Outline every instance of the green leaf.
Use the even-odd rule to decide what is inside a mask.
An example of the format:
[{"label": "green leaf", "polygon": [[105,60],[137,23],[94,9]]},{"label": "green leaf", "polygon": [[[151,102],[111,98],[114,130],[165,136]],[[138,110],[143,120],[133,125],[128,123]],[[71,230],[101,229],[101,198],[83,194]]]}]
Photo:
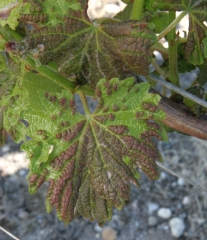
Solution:
[{"label": "green leaf", "polygon": [[133,2],[130,2],[126,4],[128,5],[123,9],[124,10],[120,12],[114,17],[117,19],[119,19],[123,21],[129,20],[130,18],[133,6]]},{"label": "green leaf", "polygon": [[6,59],[5,55],[1,52],[0,53],[0,72],[4,71],[6,68]]},{"label": "green leaf", "polygon": [[204,57],[207,58],[207,37],[202,40],[202,41],[204,49]]},{"label": "green leaf", "polygon": [[30,4],[22,1],[24,0],[14,1],[8,1],[3,0],[2,2],[1,0],[0,11],[0,25],[4,27],[7,23],[9,25],[11,29],[15,29],[19,23],[18,22],[18,18],[19,20],[20,16],[22,13],[27,14],[29,13]]},{"label": "green leaf", "polygon": [[4,40],[0,35],[0,51],[4,51],[5,49],[6,40]]},{"label": "green leaf", "polygon": [[[205,37],[206,36],[205,31],[207,32],[207,29],[203,23],[201,18],[200,17],[196,17],[196,15],[192,15],[194,16],[190,16],[189,29],[189,31],[186,44],[184,49],[186,58],[188,62],[193,64],[195,65],[199,65],[203,64],[204,61],[203,46],[202,42]],[[198,20],[201,20],[200,26]]]},{"label": "green leaf", "polygon": [[10,98],[15,95],[15,89],[19,89],[18,85],[21,85],[22,78],[23,74],[22,71],[24,68],[24,63],[23,65],[15,63],[16,62],[12,60],[14,59],[9,58],[7,59],[6,68],[5,67],[5,61],[6,61],[5,57],[1,52],[0,55],[2,55],[2,58],[0,62],[2,62],[1,66],[3,71],[0,72],[0,105],[3,106],[7,106],[5,105],[9,104]]},{"label": "green leaf", "polygon": [[27,104],[25,101],[26,97],[26,92],[21,90],[17,84],[13,89],[11,95],[9,95],[2,99],[6,99],[3,109],[3,122],[4,130],[6,130],[9,135],[18,143],[26,138],[25,134],[26,132],[26,128],[25,124],[21,121],[20,116],[22,110],[26,108]]},{"label": "green leaf", "polygon": [[[148,93],[149,84],[145,83],[138,85],[133,83],[135,79],[131,78],[120,82],[118,79],[113,79],[109,82],[104,79],[99,82],[96,88],[96,92],[98,99],[98,105],[94,113],[89,113],[83,99],[86,115],[82,115],[76,110],[74,96],[69,92],[63,90],[61,94],[52,92],[41,92],[37,93],[42,104],[39,109],[31,107],[22,112],[21,117],[28,122],[27,135],[32,138],[32,142],[24,143],[22,149],[27,151],[27,155],[30,159],[30,173],[28,177],[30,192],[34,193],[44,181],[50,181],[50,186],[48,190],[46,203],[48,212],[54,205],[60,219],[67,223],[73,220],[75,216],[82,215],[92,221],[97,220],[100,225],[111,219],[113,206],[121,209],[129,198],[130,190],[130,180],[139,187],[137,168],[141,169],[150,179],[158,179],[159,173],[155,160],[161,160],[161,156],[152,141],[151,137],[155,137],[161,140],[168,140],[165,131],[157,122],[161,121],[165,116],[156,106],[161,98],[157,95]],[[84,98],[80,92],[81,99]],[[51,150],[49,154],[49,145]]]},{"label": "green leaf", "polygon": [[30,14],[21,14],[20,21],[25,22],[35,22],[43,26],[46,25],[50,27],[55,26],[60,23],[62,23],[64,16],[66,16],[74,11],[76,11],[81,10],[84,5],[85,1],[83,0],[79,1],[75,0],[66,1],[68,0],[55,0],[57,1],[50,0],[38,1],[38,2],[33,0],[31,3]]},{"label": "green leaf", "polygon": [[157,12],[153,14],[152,14],[151,18],[149,22],[152,24],[153,24],[154,28],[154,31],[157,33],[159,33],[163,31],[168,25],[168,13],[162,12]]},{"label": "green leaf", "polygon": [[[207,111],[207,109],[203,107],[191,100],[186,98],[184,98],[183,101],[184,104],[198,117],[202,115],[205,115]],[[196,96],[202,99],[205,99],[205,93],[203,88],[199,86],[193,86],[186,90],[189,92],[195,96]]]},{"label": "green leaf", "polygon": [[200,71],[196,80],[197,82],[200,86],[204,86],[207,82],[207,77],[206,79],[207,73],[207,62],[203,62],[205,63],[199,66]]},{"label": "green leaf", "polygon": [[29,104],[34,108],[39,109],[42,104],[37,93],[40,91],[60,93],[62,89],[59,85],[55,83],[46,77],[38,74],[30,73],[32,72],[28,72],[24,74],[23,86],[27,89],[29,97]]},{"label": "green leaf", "polygon": [[168,11],[172,10],[176,11],[180,11],[184,10],[183,3],[183,1],[181,0],[145,0],[144,5],[146,10],[150,11],[154,11],[160,9],[158,10],[164,11]]},{"label": "green leaf", "polygon": [[22,145],[21,150],[22,150],[28,153],[31,151],[30,158],[30,164],[29,169],[30,167],[31,172],[37,172],[42,170],[40,166],[43,163],[48,160],[49,153],[51,146],[46,142],[39,142],[35,140],[29,140]]},{"label": "green leaf", "polygon": [[[21,120],[20,115],[21,111],[25,108],[27,104],[25,100],[27,93],[22,88],[22,80],[23,76],[24,64],[18,63],[18,64],[9,57],[7,59],[6,69],[0,72],[0,102],[1,110],[3,117],[3,133],[7,132],[16,142],[21,142],[19,141],[25,140],[25,126]],[[5,57],[1,54],[4,58],[3,61],[5,61]]]}]

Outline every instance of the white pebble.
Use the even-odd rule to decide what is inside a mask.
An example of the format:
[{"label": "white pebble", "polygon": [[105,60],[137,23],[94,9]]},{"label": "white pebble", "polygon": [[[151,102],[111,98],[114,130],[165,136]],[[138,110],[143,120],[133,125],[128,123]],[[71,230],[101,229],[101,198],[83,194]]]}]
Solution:
[{"label": "white pebble", "polygon": [[185,196],[182,201],[182,204],[186,206],[190,205],[191,201],[189,196]]},{"label": "white pebble", "polygon": [[173,237],[178,238],[182,236],[184,232],[185,228],[185,224],[184,224],[183,220],[179,219],[181,218],[175,217],[173,218],[169,221],[169,222],[171,233]]},{"label": "white pebble", "polygon": [[100,237],[100,233],[96,233],[95,236],[95,238],[99,239]]},{"label": "white pebble", "polygon": [[27,173],[28,172],[24,169],[20,169],[19,172],[20,177],[21,176],[25,176]]},{"label": "white pebble", "polygon": [[25,219],[29,217],[29,213],[26,211],[22,209],[21,208],[18,212],[18,217],[21,219]]},{"label": "white pebble", "polygon": [[148,225],[151,226],[156,226],[158,222],[158,219],[157,218],[153,216],[149,216],[148,219]]},{"label": "white pebble", "polygon": [[168,173],[162,172],[160,174],[160,179],[164,180],[165,179],[166,179],[168,175],[166,174]]},{"label": "white pebble", "polygon": [[100,232],[104,229],[102,228],[96,223],[94,227],[94,229],[96,232]]},{"label": "white pebble", "polygon": [[185,183],[185,182],[182,178],[178,178],[177,183],[179,186],[183,186]]},{"label": "white pebble", "polygon": [[139,221],[135,221],[134,225],[135,225],[136,228],[139,227],[140,224]]},{"label": "white pebble", "polygon": [[167,208],[160,208],[157,213],[159,217],[164,219],[168,219],[172,216],[172,212],[171,209]]},{"label": "white pebble", "polygon": [[159,205],[157,203],[149,202],[148,205],[148,214],[150,215],[159,208]]},{"label": "white pebble", "polygon": [[26,153],[24,152],[16,152],[13,157],[15,161],[20,162],[24,162],[24,161],[26,157]]},{"label": "white pebble", "polygon": [[105,227],[102,232],[102,239],[105,240],[115,240],[117,238],[117,234],[115,230],[113,228],[109,227]]},{"label": "white pebble", "polygon": [[171,185],[173,188],[177,187],[177,182],[172,182]]},{"label": "white pebble", "polygon": [[10,149],[11,148],[7,145],[4,145],[1,149],[3,154],[4,153],[5,153],[9,151]]}]

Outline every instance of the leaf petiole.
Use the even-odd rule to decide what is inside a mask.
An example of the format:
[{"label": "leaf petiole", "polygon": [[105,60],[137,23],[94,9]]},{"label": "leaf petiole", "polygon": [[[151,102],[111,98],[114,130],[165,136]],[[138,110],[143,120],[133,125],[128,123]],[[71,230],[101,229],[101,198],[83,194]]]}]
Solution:
[{"label": "leaf petiole", "polygon": [[144,1],[146,0],[134,0],[132,11],[131,15],[130,20],[141,20],[143,12]]},{"label": "leaf petiole", "polygon": [[27,64],[32,67],[32,68],[36,70],[41,74],[47,77],[51,80],[59,85],[64,88],[72,92],[73,92],[76,86],[74,83],[64,78],[58,74],[52,71],[48,68],[42,65],[38,67],[36,66],[35,62],[31,57],[27,57],[26,60],[26,64]]},{"label": "leaf petiole", "polygon": [[158,35],[157,38],[158,42],[160,40],[168,34],[172,29],[176,27],[176,26],[182,19],[183,18],[188,14],[188,11],[184,11],[176,18],[175,19],[175,20],[171,22],[172,23]]},{"label": "leaf petiole", "polygon": [[[179,80],[178,69],[177,64],[178,66],[177,57],[177,46],[178,44],[176,40],[176,30],[174,27],[168,34],[167,36],[169,52],[169,72],[168,76],[169,80],[177,86],[179,86]],[[174,21],[176,16],[176,12],[174,11],[169,11],[169,24],[170,24]]]}]

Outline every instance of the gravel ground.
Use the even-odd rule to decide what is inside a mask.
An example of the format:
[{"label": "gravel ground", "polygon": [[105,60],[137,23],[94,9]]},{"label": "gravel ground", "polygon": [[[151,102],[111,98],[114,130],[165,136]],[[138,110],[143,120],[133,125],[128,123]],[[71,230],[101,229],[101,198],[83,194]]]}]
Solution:
[{"label": "gravel ground", "polygon": [[[58,220],[54,212],[47,214],[45,210],[45,195],[48,185],[46,182],[33,196],[28,193],[26,177],[28,172],[27,168],[28,162],[24,153],[16,150],[17,146],[10,141],[0,151],[0,171],[1,176],[0,181],[0,226],[6,229],[17,237],[22,240],[96,240],[100,239],[105,240],[146,240],[175,239],[176,234],[181,234],[180,240],[206,240],[207,232],[207,199],[206,192],[199,189],[195,186],[191,185],[181,179],[162,171],[158,181],[150,181],[145,175],[141,174],[141,190],[137,189],[133,184],[130,200],[122,211],[114,210],[114,214],[112,220],[102,229],[95,222],[91,223],[87,220],[80,218],[75,220],[67,226]],[[169,143],[158,142],[158,147],[164,159],[163,165],[177,174],[189,180],[200,187],[205,188],[206,184],[207,164],[206,165],[207,142],[191,137],[186,136],[176,133],[171,133],[169,136]],[[3,240],[13,239],[0,230],[0,239]],[[178,225],[172,225],[175,218],[179,218]],[[179,229],[183,223],[183,228]]]}]

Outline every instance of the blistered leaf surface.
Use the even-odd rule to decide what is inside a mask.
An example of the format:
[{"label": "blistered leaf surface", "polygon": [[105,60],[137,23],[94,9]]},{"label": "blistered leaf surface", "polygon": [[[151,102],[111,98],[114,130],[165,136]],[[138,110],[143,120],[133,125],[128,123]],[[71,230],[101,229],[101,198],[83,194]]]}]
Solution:
[{"label": "blistered leaf surface", "polygon": [[130,190],[130,181],[139,186],[138,180],[139,176],[137,169],[141,169],[150,179],[157,179],[159,175],[155,160],[161,160],[161,156],[150,138],[166,139],[165,131],[155,122],[164,118],[164,114],[156,107],[159,101],[160,96],[148,93],[149,86],[146,82],[139,85],[135,84],[133,79],[128,79],[120,82],[117,78],[109,82],[101,79],[96,88],[96,92],[98,99],[98,106],[94,112],[81,115],[76,109],[74,97],[71,93],[64,91],[60,94],[49,92],[39,92],[38,109],[34,107],[23,112],[22,118],[28,121],[29,125],[26,133],[33,139],[24,143],[22,148],[30,159],[30,173],[28,177],[30,192],[35,192],[44,181],[50,181],[50,186],[48,190],[46,203],[48,212],[54,205],[60,219],[67,223],[72,221],[74,217],[81,215],[93,221],[97,220],[101,226],[111,218],[113,206],[121,209],[129,198]]},{"label": "blistered leaf surface", "polygon": [[16,64],[12,59],[7,59],[6,70],[4,66],[6,60],[6,56],[0,53],[1,58],[0,75],[0,116],[1,119],[0,124],[0,138],[4,140],[7,132],[16,142],[20,142],[20,141],[25,139],[25,128],[24,124],[20,121],[20,113],[23,108],[26,107],[26,103],[24,101],[24,96],[26,99],[26,92],[22,91],[21,84],[23,73],[22,73],[20,64]]},{"label": "blistered leaf surface", "polygon": [[[63,0],[60,7],[62,12],[57,14],[57,6],[53,4],[48,0],[43,2],[39,14],[22,15],[21,22],[38,22],[38,16],[44,19],[44,27],[41,27],[34,31],[16,46],[16,51],[21,55],[31,53],[40,59],[41,64],[47,64],[50,62],[55,62],[61,75],[82,84],[89,82],[94,89],[98,81],[102,78],[109,80],[114,77],[119,77],[119,79],[123,79],[133,72],[143,75],[147,75],[151,61],[151,56],[149,49],[156,40],[156,35],[148,26],[146,22],[128,21],[123,22],[113,19],[98,19],[94,22],[91,22],[87,15],[87,1],[78,1],[82,9],[76,8],[72,9],[67,5],[72,3]],[[53,25],[48,18],[51,14],[55,15],[54,19],[55,23]],[[54,6],[49,15],[45,13],[44,9],[50,8]]]}]

